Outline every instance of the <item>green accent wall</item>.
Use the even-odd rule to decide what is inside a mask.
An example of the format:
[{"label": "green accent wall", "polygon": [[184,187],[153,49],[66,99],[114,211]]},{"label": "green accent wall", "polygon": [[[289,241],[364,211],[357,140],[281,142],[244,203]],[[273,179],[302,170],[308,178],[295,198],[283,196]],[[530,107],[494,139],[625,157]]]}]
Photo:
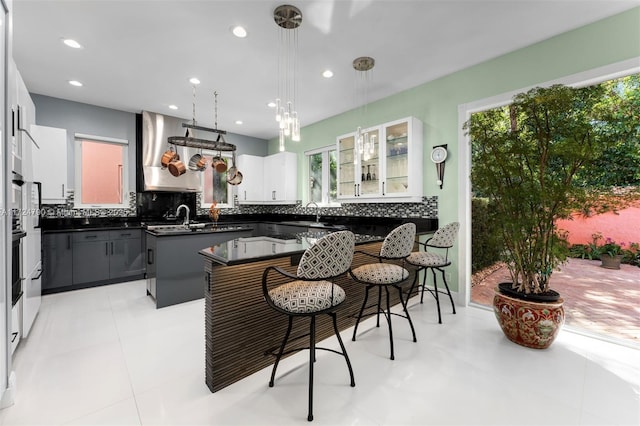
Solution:
[{"label": "green accent wall", "polygon": [[[300,163],[304,158],[304,151],[336,143],[336,136],[354,131],[358,124],[364,126],[379,124],[408,116],[418,117],[424,124],[424,148],[423,163],[424,195],[439,197],[439,218],[442,224],[458,219],[458,105],[464,104],[542,83],[614,63],[640,57],[640,6],[625,12],[565,33],[385,98],[367,105],[366,123],[357,123],[361,115],[359,110],[353,110],[301,128],[301,143],[287,142],[286,150],[298,153]],[[449,156],[446,163],[444,186],[441,191],[436,184],[436,171],[429,158],[432,145],[448,144]],[[269,141],[268,153],[278,152],[278,142],[276,138]],[[308,189],[303,186],[299,189],[299,197],[306,203]],[[307,173],[303,162],[298,171],[299,183]]]}]

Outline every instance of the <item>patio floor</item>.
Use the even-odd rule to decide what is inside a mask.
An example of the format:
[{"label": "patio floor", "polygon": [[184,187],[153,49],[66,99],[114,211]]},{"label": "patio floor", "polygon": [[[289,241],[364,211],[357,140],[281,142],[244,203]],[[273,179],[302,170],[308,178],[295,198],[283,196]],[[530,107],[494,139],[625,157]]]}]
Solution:
[{"label": "patio floor", "polygon": [[[560,293],[564,301],[566,319],[565,325],[602,335],[608,338],[625,340],[640,345],[640,267],[622,264],[620,270],[613,270],[602,268],[599,260],[571,259],[562,266],[562,271],[554,271],[551,277],[550,287]],[[482,281],[472,284],[471,301],[483,305],[492,305],[494,287],[501,282],[510,281],[508,270],[504,266],[485,276]]]}]

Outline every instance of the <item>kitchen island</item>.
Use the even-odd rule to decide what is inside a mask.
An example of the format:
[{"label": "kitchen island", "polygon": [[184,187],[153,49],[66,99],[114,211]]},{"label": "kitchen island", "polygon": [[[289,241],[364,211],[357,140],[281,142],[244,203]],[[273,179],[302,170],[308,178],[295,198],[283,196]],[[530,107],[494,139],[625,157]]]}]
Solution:
[{"label": "kitchen island", "polygon": [[[317,239],[329,232],[325,230],[312,230],[291,235],[291,239],[285,240],[262,236],[236,239],[207,247],[199,252],[205,259],[205,338],[206,344],[205,379],[210,391],[215,392],[272,364],[274,360],[273,355],[281,343],[287,326],[286,317],[270,308],[264,300],[261,285],[262,274],[268,266],[277,266],[295,274],[300,257]],[[364,297],[364,285],[355,282],[346,274],[335,281],[346,291],[346,299],[337,312],[338,328],[342,330],[353,326]],[[356,234],[356,249],[378,254],[383,237],[371,235]],[[329,316],[319,316],[317,320],[317,341],[333,336],[332,324]],[[292,336],[299,336],[308,333],[308,320],[300,318],[294,321]],[[355,253],[351,267],[355,267],[372,262],[371,257]],[[287,350],[307,346],[307,339],[291,340]],[[272,273],[269,281],[275,285],[289,281],[289,279]],[[395,305],[400,301],[396,293],[392,293],[391,303]],[[413,280],[414,273],[412,269],[406,286]],[[396,327],[409,326],[404,322],[398,321]]]},{"label": "kitchen island", "polygon": [[229,240],[244,236],[252,236],[254,229],[250,224],[227,225],[221,226],[201,226],[195,224],[190,227],[180,225],[148,226],[146,230],[146,251],[145,255],[146,263],[147,295],[153,298],[157,309],[202,298],[203,294],[202,262],[198,252],[204,247],[223,243]]}]

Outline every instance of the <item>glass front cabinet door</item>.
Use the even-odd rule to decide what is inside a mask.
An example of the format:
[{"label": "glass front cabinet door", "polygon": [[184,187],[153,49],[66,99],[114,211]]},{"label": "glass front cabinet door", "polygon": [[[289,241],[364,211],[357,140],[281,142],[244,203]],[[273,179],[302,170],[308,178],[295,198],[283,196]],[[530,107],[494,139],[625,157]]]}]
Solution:
[{"label": "glass front cabinet door", "polygon": [[340,136],[337,141],[339,160],[339,190],[338,199],[365,202],[388,201],[406,202],[407,201],[418,202],[422,200],[422,183],[423,179],[422,162],[422,123],[414,117],[410,117],[360,131],[360,136],[356,133]]},{"label": "glass front cabinet door", "polygon": [[354,134],[348,134],[338,138],[337,142],[338,160],[338,199],[345,199],[352,198],[357,196],[357,187],[355,171],[357,164],[356,158],[354,150],[355,146],[355,138]]}]

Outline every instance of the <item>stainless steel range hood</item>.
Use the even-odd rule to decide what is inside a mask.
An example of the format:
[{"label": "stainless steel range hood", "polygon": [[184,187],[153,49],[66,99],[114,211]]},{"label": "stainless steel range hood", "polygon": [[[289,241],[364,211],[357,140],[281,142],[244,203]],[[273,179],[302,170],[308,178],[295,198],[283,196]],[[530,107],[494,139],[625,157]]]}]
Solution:
[{"label": "stainless steel range hood", "polygon": [[[202,191],[201,172],[188,171],[178,177],[173,176],[167,169],[162,167],[161,160],[163,153],[171,146],[168,142],[168,137],[185,135],[185,128],[181,125],[187,121],[178,118],[145,111],[142,111],[142,136],[141,159],[143,178],[143,191],[198,192]],[[174,146],[181,159],[186,165],[191,157],[200,151],[198,149],[180,146]]]}]

